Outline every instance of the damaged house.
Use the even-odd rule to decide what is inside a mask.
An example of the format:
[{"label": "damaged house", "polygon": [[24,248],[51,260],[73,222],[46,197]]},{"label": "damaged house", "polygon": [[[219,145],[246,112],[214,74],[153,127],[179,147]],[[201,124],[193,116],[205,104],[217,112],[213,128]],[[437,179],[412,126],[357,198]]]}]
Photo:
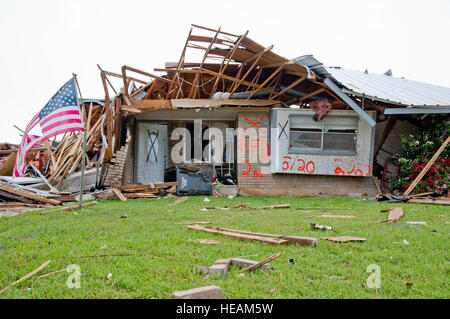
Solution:
[{"label": "damaged house", "polygon": [[[166,63],[163,68],[154,68],[154,72],[163,72],[161,76],[124,65],[120,73],[115,73],[100,69],[105,92],[106,120],[105,126],[108,145],[104,160],[108,164],[102,167],[105,185],[116,187],[131,184],[146,184],[178,181],[177,194],[206,194],[211,192],[211,184],[216,178],[223,185],[236,185],[240,195],[347,195],[352,192],[370,196],[376,194],[378,181],[374,176],[382,176],[391,157],[399,151],[400,133],[408,134],[416,129],[414,123],[404,117],[434,113],[447,114],[450,109],[450,89],[394,77],[391,72],[381,75],[347,70],[336,67],[326,68],[311,55],[289,60],[273,52],[273,47],[260,45],[248,37],[248,32],[240,35],[193,25],[178,61]],[[120,78],[122,89],[115,88],[109,78]],[[188,59],[191,52],[198,55],[198,61]]]}]

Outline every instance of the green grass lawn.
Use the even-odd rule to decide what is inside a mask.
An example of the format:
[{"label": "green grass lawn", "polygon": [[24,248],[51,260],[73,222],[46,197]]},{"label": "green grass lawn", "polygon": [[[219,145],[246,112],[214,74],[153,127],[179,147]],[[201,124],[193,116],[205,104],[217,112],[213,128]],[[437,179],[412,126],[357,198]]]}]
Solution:
[{"label": "green grass lawn", "polygon": [[[62,212],[43,216],[34,211],[17,216],[0,218],[0,289],[35,269],[49,259],[53,260],[39,275],[63,269],[72,264],[78,264],[81,270],[81,288],[68,288],[65,283],[70,274],[64,271],[44,278],[32,278],[3,293],[0,298],[170,298],[173,291],[211,285],[221,286],[225,298],[449,298],[449,207],[434,205],[378,203],[356,198],[237,197],[233,199],[210,197],[211,202],[205,203],[202,197],[192,197],[177,206],[167,206],[177,198],[166,198],[146,200],[106,201],[75,214],[71,212]],[[367,242],[335,243],[320,239],[318,247],[304,247],[297,245],[277,246],[188,230],[178,223],[186,221],[209,221],[213,226],[279,234],[314,237],[347,235],[367,238]],[[248,259],[261,260],[280,252],[281,256],[270,263],[273,268],[269,277],[260,271],[243,274],[233,267],[225,278],[204,278],[195,269],[196,265],[211,266],[216,259],[255,255]],[[402,206],[406,216],[392,225],[406,225],[406,221],[425,221],[429,225],[418,228],[403,228],[375,222],[388,218],[380,209]],[[200,211],[206,206],[231,206],[241,202],[250,206],[261,206],[291,203],[291,209],[261,210],[218,210]],[[377,264],[381,270],[381,287],[377,289],[366,287],[366,281],[370,273],[365,271],[370,264]],[[324,214],[357,215],[356,219],[334,219],[313,217]],[[313,222],[333,226],[333,231],[313,231],[309,225]],[[197,238],[220,240],[220,245],[200,244]],[[132,254],[132,256],[117,256],[80,258],[103,254]],[[299,210],[306,207],[321,207],[329,210]],[[30,239],[16,239],[16,237],[38,236]],[[410,245],[402,244],[405,238]],[[107,280],[109,272],[113,276]]]}]

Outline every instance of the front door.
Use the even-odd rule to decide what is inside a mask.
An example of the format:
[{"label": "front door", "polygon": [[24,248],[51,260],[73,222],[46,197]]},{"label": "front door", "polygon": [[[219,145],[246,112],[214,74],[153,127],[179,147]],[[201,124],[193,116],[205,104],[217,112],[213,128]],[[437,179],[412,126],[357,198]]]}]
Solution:
[{"label": "front door", "polygon": [[168,160],[168,130],[167,125],[160,125],[142,122],[137,124],[138,143],[136,152],[137,156],[136,169],[136,182],[144,184],[157,183],[164,182],[164,170],[167,166],[166,164]]}]

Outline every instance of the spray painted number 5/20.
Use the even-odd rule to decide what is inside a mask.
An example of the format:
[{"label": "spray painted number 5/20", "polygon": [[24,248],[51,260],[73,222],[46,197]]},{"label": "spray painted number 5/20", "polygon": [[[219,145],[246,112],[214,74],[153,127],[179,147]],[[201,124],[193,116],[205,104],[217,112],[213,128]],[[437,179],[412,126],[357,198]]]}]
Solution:
[{"label": "spray painted number 5/20", "polygon": [[315,173],[315,165],[313,161],[311,161],[305,162],[303,159],[296,157],[294,159],[290,156],[284,156],[283,159],[282,170],[284,171],[288,171],[286,170],[292,171],[296,170],[300,172],[311,174]]}]

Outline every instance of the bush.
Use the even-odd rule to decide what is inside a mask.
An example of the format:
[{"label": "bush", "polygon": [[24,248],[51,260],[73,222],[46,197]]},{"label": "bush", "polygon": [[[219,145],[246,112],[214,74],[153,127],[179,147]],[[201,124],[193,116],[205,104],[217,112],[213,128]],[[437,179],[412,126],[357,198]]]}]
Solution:
[{"label": "bush", "polygon": [[[399,177],[391,183],[391,190],[404,192],[420,173],[440,147],[447,136],[450,132],[450,123],[445,121],[441,116],[434,116],[428,123],[421,135],[414,136],[402,137],[402,151],[403,157],[399,158],[400,170]],[[413,193],[433,192],[445,184],[449,185],[450,179],[450,160],[448,156],[450,153],[449,147],[446,147],[433,165],[414,189]]]}]

